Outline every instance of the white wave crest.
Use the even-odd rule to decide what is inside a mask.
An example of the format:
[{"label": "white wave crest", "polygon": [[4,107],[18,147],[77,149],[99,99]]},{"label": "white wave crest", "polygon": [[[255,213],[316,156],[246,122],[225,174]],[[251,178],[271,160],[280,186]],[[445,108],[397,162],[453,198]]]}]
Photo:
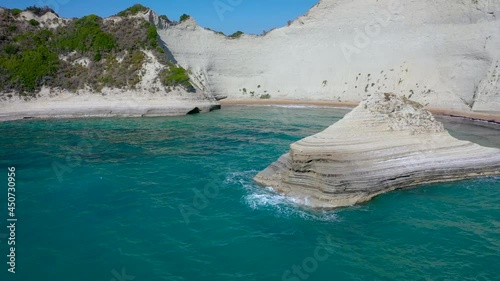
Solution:
[{"label": "white wave crest", "polygon": [[339,219],[337,214],[332,211],[322,211],[308,210],[303,207],[303,203],[296,199],[285,196],[276,192],[271,188],[263,188],[258,186],[253,182],[253,178],[258,171],[252,170],[253,171],[235,172],[229,173],[226,177],[225,183],[237,184],[244,189],[245,194],[242,199],[242,202],[254,210],[260,210],[273,212],[275,216],[283,218],[290,218],[299,217],[306,220],[331,221],[338,221]]}]

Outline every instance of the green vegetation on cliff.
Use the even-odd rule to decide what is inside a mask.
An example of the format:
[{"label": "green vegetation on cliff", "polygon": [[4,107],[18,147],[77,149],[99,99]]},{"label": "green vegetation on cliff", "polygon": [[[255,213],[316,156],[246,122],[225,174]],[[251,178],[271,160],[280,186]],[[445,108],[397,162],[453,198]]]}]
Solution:
[{"label": "green vegetation on cliff", "polygon": [[238,31],[236,32],[231,35],[228,36],[231,38],[237,38],[241,37],[244,33],[242,31]]},{"label": "green vegetation on cliff", "polygon": [[16,88],[23,90],[33,91],[37,86],[39,82],[43,82],[44,79],[49,79],[58,69],[58,57],[46,47],[42,45],[38,45],[33,49],[29,49],[22,52],[16,51],[15,47],[11,46],[11,55],[1,56],[0,65],[0,73],[2,72],[7,73],[3,82],[5,87]]},{"label": "green vegetation on cliff", "polygon": [[148,8],[140,4],[136,4],[130,7],[125,10],[118,13],[117,16],[125,17],[130,15],[134,15],[140,12],[144,12],[148,10]]},{"label": "green vegetation on cliff", "polygon": [[186,14],[184,14],[180,16],[180,22],[182,22],[190,18],[190,16]]},{"label": "green vegetation on cliff", "polygon": [[[57,15],[54,10],[47,6],[44,7],[30,6],[25,9],[27,11],[33,12],[32,13],[37,16],[42,16],[49,12],[53,13],[53,14]],[[15,11],[15,12],[20,13],[21,11],[20,9],[12,9],[13,13]]]},{"label": "green vegetation on cliff", "polygon": [[[96,15],[90,15],[79,19],[65,20],[58,18],[51,20],[51,24],[58,23],[58,27],[48,28],[46,22],[35,19],[31,21],[22,21],[17,18],[22,10],[16,9],[0,11],[0,92],[34,93],[44,86],[74,91],[88,86],[95,91],[99,91],[104,87],[134,89],[141,79],[141,71],[146,60],[145,50],[151,52],[159,62],[166,67],[157,77],[165,87],[180,86],[190,91],[194,89],[185,70],[168,61],[158,39],[156,27],[141,17],[129,17],[149,8],[139,5],[134,6],[118,14],[122,18],[105,20]],[[39,16],[52,11],[48,8],[29,7],[29,11]]]},{"label": "green vegetation on cliff", "polygon": [[112,34],[104,31],[102,27],[103,25],[103,19],[95,15],[89,15],[75,21],[64,28],[59,29],[57,35],[55,42],[55,46],[60,51],[77,51],[81,53],[90,53],[95,54],[103,52],[109,52],[117,46],[116,40]]},{"label": "green vegetation on cliff", "polygon": [[190,81],[190,79],[185,69],[181,67],[176,66],[170,62],[167,67],[161,72],[160,77],[162,84],[166,86],[171,86],[180,85],[190,92],[194,92],[195,90]]}]

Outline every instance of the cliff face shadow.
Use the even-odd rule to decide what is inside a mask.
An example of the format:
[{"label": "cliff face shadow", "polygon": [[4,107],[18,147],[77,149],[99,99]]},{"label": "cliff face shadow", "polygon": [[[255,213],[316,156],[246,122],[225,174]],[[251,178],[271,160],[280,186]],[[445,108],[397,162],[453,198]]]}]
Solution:
[{"label": "cliff face shadow", "polygon": [[201,112],[199,108],[197,107],[195,107],[195,108],[188,112],[187,115],[199,114]]},{"label": "cliff face shadow", "polygon": [[158,35],[158,40],[162,49],[164,50],[167,60],[173,62],[175,64],[177,64],[178,63],[172,53],[167,46],[166,42],[163,40]]}]

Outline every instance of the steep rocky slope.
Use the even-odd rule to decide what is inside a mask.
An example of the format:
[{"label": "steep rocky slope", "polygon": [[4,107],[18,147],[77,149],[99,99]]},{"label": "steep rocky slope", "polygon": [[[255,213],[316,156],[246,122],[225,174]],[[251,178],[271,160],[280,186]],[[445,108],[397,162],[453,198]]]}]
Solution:
[{"label": "steep rocky slope", "polygon": [[111,116],[131,116],[176,115],[200,111],[209,111],[219,106],[215,98],[191,82],[192,73],[179,66],[165,52],[166,50],[159,39],[155,25],[161,26],[161,22],[169,23],[168,19],[164,18],[152,23],[145,16],[149,9],[138,4],[112,17],[104,19],[92,14],[79,19],[63,19],[48,8],[30,7],[24,11],[16,9],[0,9],[0,119],[13,119],[34,117]]},{"label": "steep rocky slope", "polygon": [[315,208],[330,208],[351,205],[366,201],[382,193],[397,189],[428,183],[464,179],[484,175],[500,174],[500,150],[481,146],[467,141],[461,141],[452,137],[434,117],[419,104],[391,93],[377,93],[361,103],[341,120],[320,133],[303,139],[291,145],[290,152],[284,155],[254,178],[262,186],[269,186],[295,199],[298,203]]},{"label": "steep rocky slope", "polygon": [[243,35],[238,38],[231,38],[200,27],[193,18],[178,24],[159,27],[159,34],[173,56],[180,65],[191,70],[208,92],[227,96],[231,99],[256,99],[261,98],[306,100],[358,101],[378,91],[392,91],[413,99],[429,107],[466,112],[471,111],[500,114],[500,95],[497,84],[500,53],[500,21],[498,17],[500,10],[500,0],[462,0],[458,1],[438,0],[322,0],[306,14],[293,21],[289,26],[270,31],[264,36]]}]

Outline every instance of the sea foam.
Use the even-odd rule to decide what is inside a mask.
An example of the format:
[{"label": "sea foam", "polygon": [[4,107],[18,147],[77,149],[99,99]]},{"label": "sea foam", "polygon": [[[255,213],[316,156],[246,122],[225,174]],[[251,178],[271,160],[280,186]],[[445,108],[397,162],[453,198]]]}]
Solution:
[{"label": "sea foam", "polygon": [[339,219],[337,213],[333,211],[322,211],[305,209],[300,202],[293,198],[287,197],[274,191],[271,187],[264,188],[257,185],[253,182],[253,178],[257,172],[256,170],[249,170],[251,171],[232,172],[227,175],[225,181],[226,184],[236,184],[243,189],[244,193],[242,200],[243,204],[254,210],[272,212],[276,217],[287,218],[294,218],[299,217],[306,220],[329,221],[338,221]]}]

